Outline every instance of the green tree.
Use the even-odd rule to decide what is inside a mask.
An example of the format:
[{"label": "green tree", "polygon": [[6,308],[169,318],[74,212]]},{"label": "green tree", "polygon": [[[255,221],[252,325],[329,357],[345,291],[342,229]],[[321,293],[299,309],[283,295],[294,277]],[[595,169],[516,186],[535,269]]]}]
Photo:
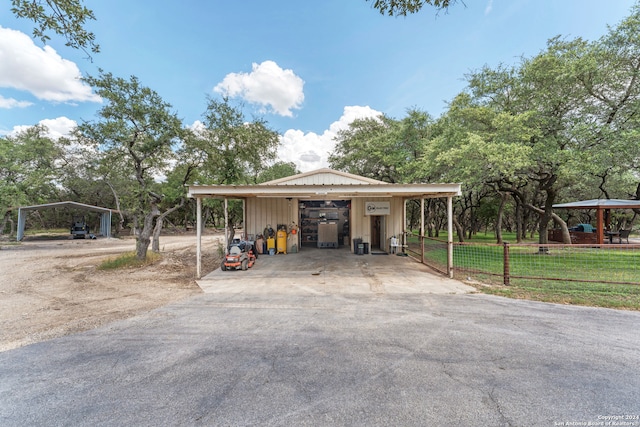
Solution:
[{"label": "green tree", "polygon": [[40,39],[44,43],[51,39],[48,33],[52,32],[65,37],[67,46],[85,51],[91,59],[88,49],[93,53],[99,53],[99,45],[95,43],[95,35],[85,29],[88,20],[96,20],[93,11],[84,6],[82,0],[11,0],[12,6],[12,11],[17,17],[29,19],[36,24],[33,31],[33,36]]},{"label": "green tree", "polygon": [[[602,194],[608,197],[635,197],[634,187],[624,186],[622,190],[614,183],[621,178],[628,178],[640,163],[640,145],[638,141],[640,125],[640,50],[640,3],[636,3],[632,10],[632,14],[615,27],[609,28],[608,33],[595,42],[589,43],[579,40],[574,45],[557,40],[558,49],[573,50],[575,57],[575,77],[586,92],[587,101],[582,111],[581,120],[576,125],[576,135],[585,141],[585,150],[582,150],[584,171],[592,176]],[[640,183],[635,175],[636,186]]]},{"label": "green tree", "polygon": [[358,119],[352,122],[347,129],[339,131],[335,139],[336,145],[329,158],[329,162],[332,168],[392,183],[401,183],[421,180],[414,172],[418,161],[422,154],[424,142],[431,137],[431,128],[434,120],[425,112],[414,108],[407,111],[407,116],[401,120],[393,119],[383,115],[373,118]]},{"label": "green tree", "polygon": [[[489,107],[475,104],[468,94],[461,94],[454,99],[447,112],[434,127],[433,137],[424,147],[423,156],[417,171],[431,180],[463,183],[463,198],[456,200],[457,221],[455,223],[458,233],[458,238],[462,240],[466,232],[470,235],[477,230],[477,225],[481,224],[480,218],[476,215],[484,197],[489,197],[497,188],[500,183],[507,181],[519,184],[519,173],[530,164],[530,152],[525,143],[532,135],[533,130],[529,127],[527,115],[513,116],[507,113],[501,113]],[[496,239],[501,240],[499,232]]]},{"label": "green tree", "polygon": [[175,151],[175,163],[173,167],[167,174],[166,179],[160,185],[161,191],[163,195],[162,206],[162,213],[157,217],[153,233],[152,246],[152,251],[159,252],[160,248],[160,234],[166,219],[189,203],[187,197],[187,184],[193,184],[195,179],[199,176],[198,172],[203,164],[203,154],[198,150],[197,137],[190,129],[184,129],[182,133],[182,138],[179,146]]},{"label": "green tree", "polygon": [[[194,154],[202,161],[196,177],[197,181],[218,184],[248,184],[256,181],[258,176],[275,161],[279,139],[278,133],[270,129],[266,121],[260,118],[246,119],[240,107],[232,105],[228,98],[217,99],[209,98],[207,108],[203,115],[203,128],[194,131],[195,138],[189,142]],[[233,224],[241,222],[242,214],[241,205],[231,203],[229,227],[229,242],[233,236]],[[222,204],[218,201],[210,201],[205,204],[205,219],[208,214],[218,218],[222,217]]]},{"label": "green tree", "polygon": [[174,113],[170,112],[171,106],[162,100],[156,92],[141,85],[136,76],[127,80],[115,77],[110,73],[101,73],[99,77],[90,77],[86,79],[101,97],[106,100],[106,105],[99,111],[100,121],[84,123],[78,127],[85,140],[94,142],[102,154],[102,163],[120,171],[134,182],[128,211],[131,215],[132,226],[136,233],[136,254],[138,259],[145,259],[150,242],[156,219],[160,214],[159,205],[163,197],[157,190],[158,185],[154,180],[166,172],[174,155],[173,146],[177,144],[182,134],[181,122]]},{"label": "green tree", "polygon": [[[441,132],[426,149],[422,168],[430,173],[462,181],[468,189],[489,186],[500,196],[508,194],[514,198],[516,209],[522,207],[538,215],[540,241],[545,244],[547,227],[551,219],[565,229],[565,241],[569,239],[564,221],[553,212],[552,205],[566,195],[582,194],[591,198],[620,193],[622,186],[640,157],[640,147],[637,143],[639,89],[638,78],[639,28],[637,5],[632,15],[598,41],[588,42],[581,39],[565,40],[558,37],[549,41],[546,49],[534,57],[524,59],[514,67],[486,67],[467,76],[469,84],[468,93],[458,96],[439,124]],[[627,186],[627,194],[634,187]]]},{"label": "green tree", "polygon": [[233,106],[227,98],[217,99],[209,98],[207,107],[203,117],[204,128],[195,132],[197,138],[193,142],[195,150],[200,153],[203,162],[201,174],[208,182],[219,184],[245,184],[251,182],[276,159],[276,151],[279,144],[279,137],[278,133],[270,129],[266,121],[257,117],[250,121],[246,119],[240,107]]},{"label": "green tree", "polygon": [[373,0],[374,2],[373,7],[378,10],[381,14],[391,16],[405,16],[409,14],[413,14],[419,12],[425,5],[430,5],[440,10],[447,9],[452,5],[456,3],[456,0]]},{"label": "green tree", "polygon": [[14,136],[8,136],[0,138],[0,209],[2,220],[0,234],[4,231],[6,224],[11,218],[12,208],[22,205],[45,203],[55,199],[58,191],[56,184],[60,177],[61,166],[64,162],[64,147],[65,139],[56,141],[46,136],[47,129],[42,126],[30,127]]},{"label": "green tree", "polygon": [[126,163],[114,160],[110,161],[106,160],[108,153],[100,150],[95,141],[89,139],[77,130],[71,135],[71,143],[67,150],[66,161],[60,183],[68,194],[65,198],[92,205],[112,208],[115,207],[118,219],[114,235],[118,236],[123,233],[129,213],[127,208],[136,204],[132,196],[135,192],[136,181],[131,179],[131,174]]},{"label": "green tree", "polygon": [[350,123],[348,129],[340,130],[335,138],[336,144],[333,151],[328,158],[331,168],[348,172],[388,182],[396,182],[395,170],[385,159],[386,155],[391,153],[391,148],[397,131],[398,123],[394,120],[383,115],[375,118],[369,118],[357,119]]},{"label": "green tree", "polygon": [[293,162],[288,162],[278,161],[266,169],[259,173],[255,181],[256,184],[270,181],[295,175],[300,173],[296,166]]},{"label": "green tree", "polygon": [[[426,112],[411,108],[403,119],[397,120],[384,116],[356,120],[350,124],[348,128],[338,133],[334,150],[328,158],[332,168],[392,183],[425,182],[432,182],[432,176],[421,166],[425,148],[433,137],[434,121]],[[433,235],[440,211],[443,207],[435,200],[428,200],[425,206],[426,216],[426,227],[429,235]],[[408,207],[408,225],[411,230],[420,222],[420,200],[413,200]]]}]

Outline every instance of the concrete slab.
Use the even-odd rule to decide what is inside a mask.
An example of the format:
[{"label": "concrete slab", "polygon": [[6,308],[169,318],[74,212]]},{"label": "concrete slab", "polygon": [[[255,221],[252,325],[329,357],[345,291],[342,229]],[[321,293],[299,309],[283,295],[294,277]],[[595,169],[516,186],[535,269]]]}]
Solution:
[{"label": "concrete slab", "polygon": [[357,255],[350,252],[348,248],[330,249],[305,248],[297,254],[260,255],[253,267],[246,271],[223,271],[218,268],[197,282],[205,293],[241,293],[246,292],[262,294],[284,293],[291,294],[313,294],[317,295],[338,293],[349,294],[455,294],[475,292],[475,288],[437,274],[426,266],[409,257],[393,255]]}]

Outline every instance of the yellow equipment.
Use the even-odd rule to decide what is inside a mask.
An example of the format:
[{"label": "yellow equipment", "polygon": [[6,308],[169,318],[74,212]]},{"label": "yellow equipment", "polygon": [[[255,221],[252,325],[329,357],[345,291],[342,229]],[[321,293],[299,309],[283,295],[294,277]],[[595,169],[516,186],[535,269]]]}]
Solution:
[{"label": "yellow equipment", "polygon": [[282,230],[278,230],[276,235],[277,239],[277,252],[275,252],[279,254],[281,253],[286,254],[287,244],[287,235],[286,231],[281,229]]},{"label": "yellow equipment", "polygon": [[275,238],[271,237],[268,237],[267,240],[267,253],[269,253],[270,249],[274,249],[275,251]]}]

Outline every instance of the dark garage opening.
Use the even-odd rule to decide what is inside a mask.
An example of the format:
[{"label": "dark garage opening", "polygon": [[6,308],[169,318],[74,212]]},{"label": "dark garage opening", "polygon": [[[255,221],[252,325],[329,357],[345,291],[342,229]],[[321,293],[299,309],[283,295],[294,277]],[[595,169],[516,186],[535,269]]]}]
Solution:
[{"label": "dark garage opening", "polygon": [[322,248],[336,248],[350,245],[350,218],[351,200],[306,200],[299,203],[299,211],[300,237],[302,246]]}]

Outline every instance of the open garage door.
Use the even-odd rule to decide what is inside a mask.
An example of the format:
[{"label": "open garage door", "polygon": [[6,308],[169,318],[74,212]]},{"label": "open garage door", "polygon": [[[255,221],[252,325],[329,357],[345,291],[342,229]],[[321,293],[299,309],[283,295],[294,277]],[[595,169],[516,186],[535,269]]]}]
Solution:
[{"label": "open garage door", "polygon": [[350,241],[350,214],[351,200],[306,200],[299,203],[300,243],[302,247],[333,248],[337,248],[341,246],[348,246]]}]

